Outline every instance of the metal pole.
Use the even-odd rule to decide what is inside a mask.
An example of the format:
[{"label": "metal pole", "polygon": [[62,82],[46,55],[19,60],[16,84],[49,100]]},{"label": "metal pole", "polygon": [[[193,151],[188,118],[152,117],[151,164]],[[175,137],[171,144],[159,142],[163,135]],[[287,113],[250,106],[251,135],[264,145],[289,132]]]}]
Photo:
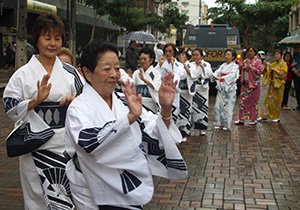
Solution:
[{"label": "metal pole", "polygon": [[74,56],[74,62],[73,60],[74,67],[76,64],[76,57],[75,59],[76,51],[76,0],[71,0],[71,8],[70,27],[70,37],[69,35],[70,43],[70,49],[72,53]]},{"label": "metal pole", "polygon": [[200,3],[199,8],[200,6],[199,11],[199,25],[201,25],[202,21],[202,15],[201,17],[202,13],[202,2],[203,1],[199,0],[199,5]]},{"label": "metal pole", "polygon": [[17,69],[27,63],[27,26],[26,28],[27,20],[27,0],[18,0],[17,11],[17,32],[15,61],[15,69]]}]

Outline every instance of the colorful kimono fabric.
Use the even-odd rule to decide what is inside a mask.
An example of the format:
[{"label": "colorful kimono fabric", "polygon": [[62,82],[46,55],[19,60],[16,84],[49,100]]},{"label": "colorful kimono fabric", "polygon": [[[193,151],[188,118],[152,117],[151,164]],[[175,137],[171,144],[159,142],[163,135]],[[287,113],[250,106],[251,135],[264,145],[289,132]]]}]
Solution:
[{"label": "colorful kimono fabric", "polygon": [[202,61],[202,62],[205,68],[203,73],[202,67],[198,66],[193,62],[192,64],[191,64],[193,68],[197,69],[197,72],[199,72],[199,75],[196,82],[196,92],[194,96],[193,97],[192,116],[192,120],[194,128],[197,129],[202,130],[206,130],[208,125],[208,116],[209,94],[209,82],[212,77],[213,73],[211,67],[211,65],[207,62],[203,60]]},{"label": "colorful kimono fabric", "polygon": [[228,64],[227,63],[223,63],[213,74],[215,76],[224,78],[221,80],[217,80],[216,83],[217,83],[216,87],[218,91],[217,94],[215,106],[214,111],[215,109],[215,125],[218,126],[224,126],[228,128],[228,130],[231,126],[232,119],[236,98],[236,88],[237,90],[236,82],[238,78],[239,74],[239,69],[235,62],[232,62]]},{"label": "colorful kimono fabric", "polygon": [[39,61],[35,54],[28,63],[16,71],[9,81],[4,92],[4,106],[8,116],[16,122],[16,126],[25,124],[31,128],[25,132],[24,136],[32,136],[37,139],[42,138],[50,129],[54,133],[52,137],[35,151],[31,153],[20,156],[20,175],[24,199],[24,203],[25,209],[74,209],[71,199],[68,181],[65,176],[65,166],[66,162],[63,155],[65,149],[64,138],[64,127],[65,113],[58,103],[66,96],[75,96],[81,93],[83,81],[75,68],[67,64],[62,64],[57,57],[49,81],[52,85],[49,95],[45,101],[39,105],[33,110],[28,111],[28,104],[31,99],[37,96],[37,81],[42,79],[47,72]]},{"label": "colorful kimono fabric", "polygon": [[133,73],[133,78],[135,85],[136,89],[136,93],[142,95],[142,103],[144,107],[148,110],[150,110],[154,113],[156,113],[158,108],[158,102],[159,104],[158,97],[158,91],[160,87],[161,83],[161,75],[159,71],[157,70],[152,66],[150,66],[147,71],[143,71],[144,78],[150,82],[153,85],[154,89],[148,86],[145,82],[141,80],[139,75],[140,71],[138,70]]},{"label": "colorful kimono fabric", "polygon": [[269,84],[269,85],[263,106],[260,116],[260,117],[265,118],[275,119],[279,119],[280,115],[281,106],[284,89],[285,83],[285,78],[288,70],[287,67],[286,63],[282,60],[278,61],[280,62],[275,62],[271,64],[271,68],[275,70],[273,72],[268,66],[263,72],[264,76],[263,81],[262,80],[264,86]]},{"label": "colorful kimono fabric", "polygon": [[258,115],[258,103],[260,95],[260,76],[262,68],[262,64],[260,60],[256,55],[253,59],[247,58],[244,63],[242,67],[241,74],[241,90],[239,108],[239,119],[242,121],[249,119],[254,120],[256,120]]},{"label": "colorful kimono fabric", "polygon": [[173,119],[176,125],[178,119],[178,115],[180,111],[180,86],[179,88],[181,78],[186,74],[186,70],[184,68],[183,64],[179,62],[175,59],[174,66],[166,60],[164,62],[162,66],[160,68],[159,63],[158,63],[155,68],[161,73],[161,80],[169,71],[171,72],[175,75],[174,76],[173,82],[178,81],[178,83],[175,90],[175,96],[174,98],[172,111]]},{"label": "colorful kimono fabric", "polygon": [[174,179],[184,179],[187,175],[187,168],[183,159],[175,143],[182,140],[180,132],[173,122],[168,129],[159,115],[156,115],[143,109],[142,113],[138,121],[129,126],[127,115],[129,111],[124,95],[112,93],[112,109],[107,104],[91,86],[86,84],[81,95],[74,100],[68,109],[66,124],[66,151],[72,158],[76,153],[82,173],[75,168],[74,162],[70,160],[67,164],[67,175],[70,181],[70,185],[74,201],[77,209],[97,209],[98,205],[108,205],[133,209],[132,205],[144,205],[152,199],[153,191],[153,185],[152,174],[158,176]]}]

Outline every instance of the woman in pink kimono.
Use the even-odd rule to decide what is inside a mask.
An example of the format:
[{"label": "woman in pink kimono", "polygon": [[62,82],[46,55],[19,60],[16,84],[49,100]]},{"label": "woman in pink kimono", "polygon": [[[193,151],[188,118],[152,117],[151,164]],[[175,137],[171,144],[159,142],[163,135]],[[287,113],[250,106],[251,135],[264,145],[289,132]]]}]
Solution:
[{"label": "woman in pink kimono", "polygon": [[248,57],[245,61],[240,63],[240,67],[241,83],[241,90],[239,108],[239,120],[235,121],[235,124],[238,125],[244,124],[244,121],[250,119],[249,125],[257,125],[258,107],[258,103],[260,95],[260,76],[262,69],[262,64],[260,60],[256,55],[257,51],[256,47],[252,45],[249,45],[246,51]]}]

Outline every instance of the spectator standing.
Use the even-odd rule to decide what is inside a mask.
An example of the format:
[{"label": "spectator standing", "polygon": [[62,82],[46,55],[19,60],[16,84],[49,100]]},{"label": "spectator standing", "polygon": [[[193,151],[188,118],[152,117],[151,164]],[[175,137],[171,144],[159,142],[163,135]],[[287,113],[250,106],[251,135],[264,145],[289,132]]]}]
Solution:
[{"label": "spectator standing", "polygon": [[159,63],[159,59],[162,55],[163,57],[163,52],[162,48],[163,50],[163,45],[161,43],[157,43],[156,45],[155,43],[154,49],[155,55],[155,59],[154,66],[155,66]]},{"label": "spectator standing", "polygon": [[286,52],[284,55],[284,58],[283,58],[287,65],[288,69],[288,70],[285,81],[284,95],[283,96],[282,105],[281,105],[284,110],[290,110],[290,107],[288,107],[288,102],[289,94],[291,86],[291,85],[293,78],[294,74],[293,76],[292,70],[293,66],[297,64],[294,61],[292,64],[292,57],[290,52]]},{"label": "spectator standing", "polygon": [[249,45],[246,50],[247,54],[247,59],[240,62],[240,68],[239,66],[241,78],[241,89],[239,105],[239,120],[235,121],[235,125],[244,124],[244,120],[250,120],[250,125],[257,125],[258,108],[259,109],[258,103],[260,95],[260,77],[262,69],[262,64],[259,57],[257,55],[257,49],[254,45]]},{"label": "spectator standing", "polygon": [[282,53],[281,49],[275,49],[274,54],[275,62],[271,63],[264,61],[263,66],[264,64],[263,75],[263,80],[262,82],[264,86],[269,85],[261,113],[257,121],[263,121],[269,118],[275,123],[278,123],[280,120],[280,116],[281,104],[284,90],[285,78],[288,70],[285,62],[282,58]]},{"label": "spectator standing", "polygon": [[128,72],[128,70],[131,70],[132,74],[137,68],[138,58],[137,56],[136,49],[137,44],[136,41],[130,41],[130,43],[128,49],[126,50],[125,61],[125,71]]},{"label": "spectator standing", "polygon": [[300,44],[296,45],[296,51],[293,56],[293,61],[294,61],[296,65],[292,68],[292,72],[294,73],[294,81],[295,91],[297,103],[297,106],[292,110],[300,110],[300,45],[298,45]]}]

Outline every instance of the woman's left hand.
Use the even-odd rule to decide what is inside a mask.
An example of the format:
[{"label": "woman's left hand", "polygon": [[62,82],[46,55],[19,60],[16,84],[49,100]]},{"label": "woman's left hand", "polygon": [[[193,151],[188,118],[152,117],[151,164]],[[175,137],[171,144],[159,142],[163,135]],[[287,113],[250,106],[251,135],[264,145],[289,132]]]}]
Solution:
[{"label": "woman's left hand", "polygon": [[139,76],[142,81],[144,81],[144,78],[143,71],[140,67],[139,72]]},{"label": "woman's left hand", "polygon": [[63,106],[67,106],[77,97],[71,96],[65,96],[61,102],[60,100],[60,105]]},{"label": "woman's left hand", "polygon": [[133,82],[131,85],[129,81],[126,81],[124,91],[125,96],[128,104],[129,110],[128,117],[129,123],[130,125],[136,121],[140,116],[142,112],[142,99],[141,94],[136,95],[135,87]]},{"label": "woman's left hand", "polygon": [[174,74],[170,72],[168,72],[164,77],[161,85],[159,91],[159,102],[161,106],[161,114],[165,117],[169,117],[171,114],[172,106],[175,94],[175,89],[178,82],[177,80],[173,83]]}]

